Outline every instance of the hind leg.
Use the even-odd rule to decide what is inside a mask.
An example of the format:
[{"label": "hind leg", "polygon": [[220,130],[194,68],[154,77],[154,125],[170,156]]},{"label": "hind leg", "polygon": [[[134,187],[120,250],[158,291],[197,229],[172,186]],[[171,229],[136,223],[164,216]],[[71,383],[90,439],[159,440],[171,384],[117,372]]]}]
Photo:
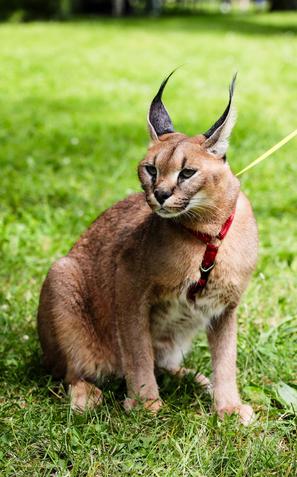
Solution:
[{"label": "hind leg", "polygon": [[191,375],[196,383],[206,388],[207,391],[211,392],[211,384],[209,379],[201,373],[198,372],[193,369],[185,368],[181,364],[191,344],[191,341],[184,341],[184,343],[177,345],[176,343],[168,341],[168,342],[165,341],[161,347],[159,343],[159,347],[155,349],[156,355],[156,362],[157,366],[161,371],[164,370],[173,375],[179,378],[183,378],[184,376]]},{"label": "hind leg", "polygon": [[193,376],[195,382],[200,385],[204,387],[208,390],[210,391],[211,389],[211,383],[209,379],[204,375],[203,374],[198,372],[193,369],[182,367],[179,367],[175,368],[171,368],[166,370],[171,374],[180,378],[182,378],[185,376],[189,375]]},{"label": "hind leg", "polygon": [[57,261],[50,270],[42,289],[38,314],[38,331],[44,355],[44,363],[55,377],[63,378],[69,386],[72,407],[81,410],[92,407],[102,401],[101,391],[91,383],[97,379],[111,373],[113,369],[113,358],[109,349],[98,335],[94,327],[93,318],[87,308],[86,303],[87,292],[85,288],[85,281],[77,261],[69,256]]}]

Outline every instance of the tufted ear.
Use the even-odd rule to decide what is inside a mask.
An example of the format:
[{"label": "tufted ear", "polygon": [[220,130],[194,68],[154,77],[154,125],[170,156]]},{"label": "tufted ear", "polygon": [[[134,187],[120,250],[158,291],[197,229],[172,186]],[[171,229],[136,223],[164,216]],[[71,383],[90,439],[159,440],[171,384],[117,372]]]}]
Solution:
[{"label": "tufted ear", "polygon": [[165,107],[162,102],[162,95],[165,87],[169,79],[175,71],[174,69],[162,83],[160,87],[158,92],[154,98],[150,106],[147,119],[148,123],[148,127],[150,134],[151,139],[154,141],[158,141],[159,136],[169,133],[173,133],[174,131],[173,125],[169,115]]},{"label": "tufted ear", "polygon": [[234,126],[236,118],[236,111],[233,105],[233,96],[236,78],[237,74],[235,74],[232,80],[231,84],[229,88],[229,101],[227,107],[222,115],[214,124],[208,131],[203,134],[207,140],[203,143],[203,147],[209,152],[215,155],[220,157],[224,157],[226,153],[228,146],[228,140]]}]

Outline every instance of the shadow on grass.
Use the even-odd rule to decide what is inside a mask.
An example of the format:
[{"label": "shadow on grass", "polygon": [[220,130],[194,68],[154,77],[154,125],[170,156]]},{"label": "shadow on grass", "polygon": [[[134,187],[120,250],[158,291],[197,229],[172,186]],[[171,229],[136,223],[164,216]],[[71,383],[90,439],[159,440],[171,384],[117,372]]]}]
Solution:
[{"label": "shadow on grass", "polygon": [[[27,393],[36,398],[40,401],[49,397],[52,398],[53,402],[57,402],[57,398],[61,399],[63,404],[67,391],[62,380],[54,380],[42,366],[40,354],[37,349],[32,354],[28,354],[22,359],[17,367],[1,366],[0,371],[6,388],[15,388],[18,394],[21,387],[24,397]],[[209,394],[200,386],[195,383],[193,377],[185,376],[183,380],[165,373],[158,376],[158,381],[161,398],[166,405],[173,406],[180,409],[185,409],[193,407],[207,409],[211,407],[211,400]],[[124,379],[114,378],[112,376],[107,378],[100,386],[103,392],[106,404],[111,408],[116,405],[121,405],[126,397],[126,385]]]}]

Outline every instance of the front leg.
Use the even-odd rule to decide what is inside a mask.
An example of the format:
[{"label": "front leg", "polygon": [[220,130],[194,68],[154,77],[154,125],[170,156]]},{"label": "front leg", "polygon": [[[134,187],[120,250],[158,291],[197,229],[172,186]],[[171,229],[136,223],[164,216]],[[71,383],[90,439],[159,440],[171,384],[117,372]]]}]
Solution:
[{"label": "front leg", "polygon": [[241,422],[245,425],[249,424],[253,417],[253,411],[250,406],[242,404],[240,398],[236,382],[236,368],[237,346],[237,322],[235,308],[227,311],[220,317],[213,320],[208,330],[208,339],[212,358],[213,372],[213,388],[214,406],[219,416],[223,417],[225,413],[230,414],[235,413],[239,414]]},{"label": "front leg", "polygon": [[140,400],[144,402],[144,407],[153,412],[157,412],[162,405],[159,395],[158,387],[154,372],[154,354],[150,330],[149,317],[149,307],[146,292],[138,289],[140,286],[126,276],[118,280],[118,284],[116,300],[116,308],[117,324],[122,366],[126,381],[128,396],[125,401],[124,406],[127,411],[135,407]]}]

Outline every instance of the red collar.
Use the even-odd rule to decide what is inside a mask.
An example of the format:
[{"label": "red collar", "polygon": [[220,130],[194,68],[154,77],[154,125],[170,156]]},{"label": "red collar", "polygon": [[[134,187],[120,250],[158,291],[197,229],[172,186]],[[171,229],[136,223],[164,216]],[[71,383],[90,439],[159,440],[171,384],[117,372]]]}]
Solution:
[{"label": "red collar", "polygon": [[192,230],[187,228],[187,230],[195,236],[199,240],[206,244],[206,249],[200,267],[200,271],[201,273],[200,278],[197,282],[190,286],[187,295],[190,300],[195,300],[195,295],[200,291],[205,288],[207,283],[208,277],[211,271],[215,265],[215,260],[220,244],[218,245],[213,244],[212,241],[216,239],[221,242],[225,237],[233,221],[235,213],[235,209],[223,225],[218,235],[214,236],[204,233],[197,231]]}]

